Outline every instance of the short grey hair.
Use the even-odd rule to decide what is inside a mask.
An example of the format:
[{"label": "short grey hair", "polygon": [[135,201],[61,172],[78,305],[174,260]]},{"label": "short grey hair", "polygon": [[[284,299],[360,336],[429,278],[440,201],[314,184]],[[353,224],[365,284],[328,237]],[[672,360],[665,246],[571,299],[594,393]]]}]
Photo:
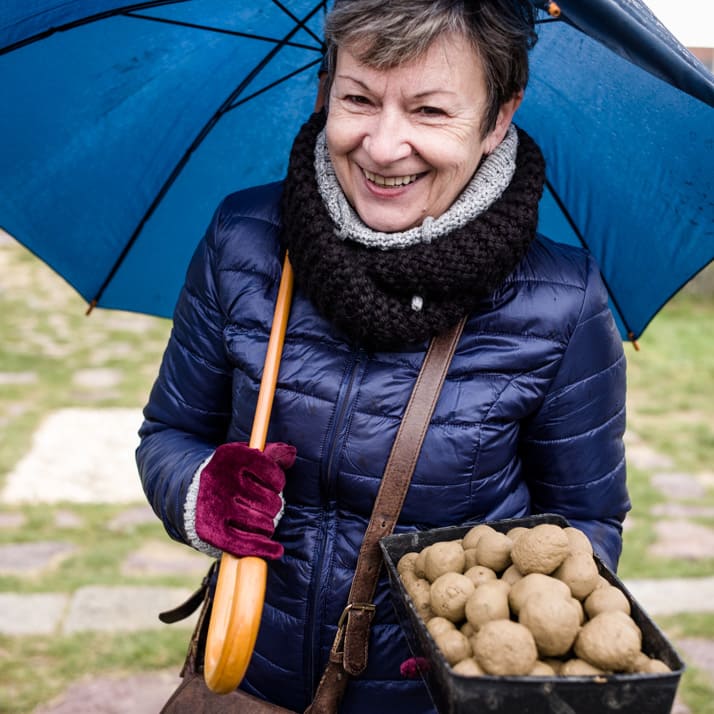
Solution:
[{"label": "short grey hair", "polygon": [[355,51],[358,61],[377,69],[388,69],[419,58],[439,36],[451,33],[461,34],[471,43],[483,65],[489,102],[481,126],[482,137],[486,136],[495,126],[501,106],[525,89],[528,79],[528,53],[536,41],[534,8],[528,0],[337,0],[333,9],[326,18],[325,37],[327,44],[328,93],[334,77],[338,48],[348,46]]}]

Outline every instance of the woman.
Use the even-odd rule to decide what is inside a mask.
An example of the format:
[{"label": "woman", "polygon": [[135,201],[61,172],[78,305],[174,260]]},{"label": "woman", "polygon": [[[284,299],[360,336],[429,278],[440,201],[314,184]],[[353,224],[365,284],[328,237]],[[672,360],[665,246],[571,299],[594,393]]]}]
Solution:
[{"label": "woman", "polygon": [[[311,700],[347,597],[358,551],[387,458],[430,337],[468,316],[405,501],[397,530],[421,529],[547,512],[560,513],[588,534],[599,556],[615,568],[621,547],[621,522],[629,506],[624,468],[624,357],[597,268],[589,255],[536,235],[537,207],[544,181],[544,163],[537,145],[511,123],[527,81],[527,52],[534,40],[531,5],[520,1],[353,0],[339,3],[328,18],[329,75],[327,115],[315,114],[296,137],[286,182],[243,191],[224,199],[192,261],[161,370],[146,410],[138,461],[147,495],[170,535],[207,553],[257,554],[271,559],[265,607],[257,645],[242,688],[283,706],[301,711]],[[348,686],[343,712],[433,711],[422,682],[400,678],[399,666],[409,655],[382,581],[378,589],[367,671]],[[248,440],[285,248],[295,269],[296,287],[265,454],[239,444]]]}]

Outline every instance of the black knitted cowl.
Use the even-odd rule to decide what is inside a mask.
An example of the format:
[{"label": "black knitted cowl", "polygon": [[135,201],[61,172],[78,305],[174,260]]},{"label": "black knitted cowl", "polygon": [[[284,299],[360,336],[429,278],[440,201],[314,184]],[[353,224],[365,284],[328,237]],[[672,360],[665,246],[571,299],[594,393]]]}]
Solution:
[{"label": "black knitted cowl", "polygon": [[[293,145],[281,204],[282,218],[281,245],[288,250],[297,285],[305,292],[321,314],[342,331],[354,343],[369,350],[391,350],[432,337],[455,324],[465,315],[474,312],[480,300],[489,295],[500,285],[522,259],[535,236],[539,203],[544,183],[544,160],[535,142],[520,128],[515,174],[509,186],[491,207],[464,226],[432,241],[404,248],[381,250],[336,237],[335,227],[319,195],[314,166],[314,149],[317,135],[324,125],[324,113],[313,114],[301,129]],[[422,296],[423,306],[419,312],[411,308],[414,295]]]}]

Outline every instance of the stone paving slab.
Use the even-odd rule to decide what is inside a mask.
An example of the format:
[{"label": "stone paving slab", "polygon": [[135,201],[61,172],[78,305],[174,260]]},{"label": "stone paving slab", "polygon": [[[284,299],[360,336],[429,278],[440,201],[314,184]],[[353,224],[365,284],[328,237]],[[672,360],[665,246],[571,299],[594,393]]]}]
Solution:
[{"label": "stone paving slab", "polygon": [[73,544],[56,541],[37,541],[28,543],[13,543],[0,545],[0,575],[6,575],[27,576],[37,574],[56,566],[64,559],[76,552],[77,548]]},{"label": "stone paving slab", "polygon": [[18,636],[33,635],[48,635],[56,632],[69,603],[69,596],[65,594],[49,593],[32,593],[28,594],[0,593],[0,635]]},{"label": "stone paving slab", "polygon": [[7,530],[11,530],[18,529],[24,526],[27,520],[23,513],[13,512],[0,512],[0,529]]},{"label": "stone paving slab", "polygon": [[692,666],[705,673],[712,683],[714,683],[714,643],[710,640],[702,638],[678,638],[674,644],[687,664]]},{"label": "stone paving slab", "polygon": [[145,577],[152,577],[165,574],[169,575],[179,573],[195,576],[197,587],[210,567],[212,559],[205,555],[172,541],[161,541],[151,540],[145,542],[141,547],[128,555],[121,566],[121,573],[126,576]]},{"label": "stone paving slab", "polygon": [[656,542],[648,548],[648,552],[655,557],[691,560],[709,559],[714,558],[714,529],[684,519],[662,520],[655,524]]},{"label": "stone paving slab", "polygon": [[145,525],[158,523],[159,519],[145,499],[144,502],[128,507],[107,523],[107,528],[111,531],[122,533],[132,532],[137,528]]},{"label": "stone paving slab", "polygon": [[[189,589],[177,588],[134,586],[88,586],[77,589],[72,597],[67,615],[63,625],[63,632],[69,633],[89,631],[123,632],[167,628],[158,618],[158,614],[162,611],[172,609],[183,602],[191,593]],[[171,626],[173,627],[194,627],[198,612],[191,617]]]},{"label": "stone paving slab", "polygon": [[685,612],[714,612],[714,577],[664,579],[631,579],[624,582],[625,586],[646,612],[651,616],[666,615],[672,615]]},{"label": "stone paving slab", "polygon": [[677,500],[694,500],[703,498],[706,494],[706,486],[694,475],[678,472],[661,472],[653,474],[650,480],[652,485],[663,495],[668,498],[673,498]]},{"label": "stone paving slab", "polygon": [[105,676],[82,680],[73,684],[58,698],[35,709],[33,714],[157,714],[160,710],[180,681],[177,671],[161,671],[123,677]]},{"label": "stone paving slab", "polygon": [[0,495],[0,501],[13,504],[26,503],[56,503],[60,502],[101,503],[146,502],[134,458],[134,452],[139,442],[137,432],[142,422],[141,410],[125,408],[67,408],[50,413],[40,425],[34,435],[32,447],[8,475],[5,488]]}]

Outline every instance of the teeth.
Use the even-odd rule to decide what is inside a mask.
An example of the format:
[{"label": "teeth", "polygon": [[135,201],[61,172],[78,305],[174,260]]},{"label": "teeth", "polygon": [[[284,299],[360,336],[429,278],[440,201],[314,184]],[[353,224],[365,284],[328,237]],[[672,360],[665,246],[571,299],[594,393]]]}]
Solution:
[{"label": "teeth", "polygon": [[363,169],[364,174],[368,180],[381,186],[400,186],[407,185],[417,179],[417,175],[412,175],[391,177],[387,177],[376,174]]}]

